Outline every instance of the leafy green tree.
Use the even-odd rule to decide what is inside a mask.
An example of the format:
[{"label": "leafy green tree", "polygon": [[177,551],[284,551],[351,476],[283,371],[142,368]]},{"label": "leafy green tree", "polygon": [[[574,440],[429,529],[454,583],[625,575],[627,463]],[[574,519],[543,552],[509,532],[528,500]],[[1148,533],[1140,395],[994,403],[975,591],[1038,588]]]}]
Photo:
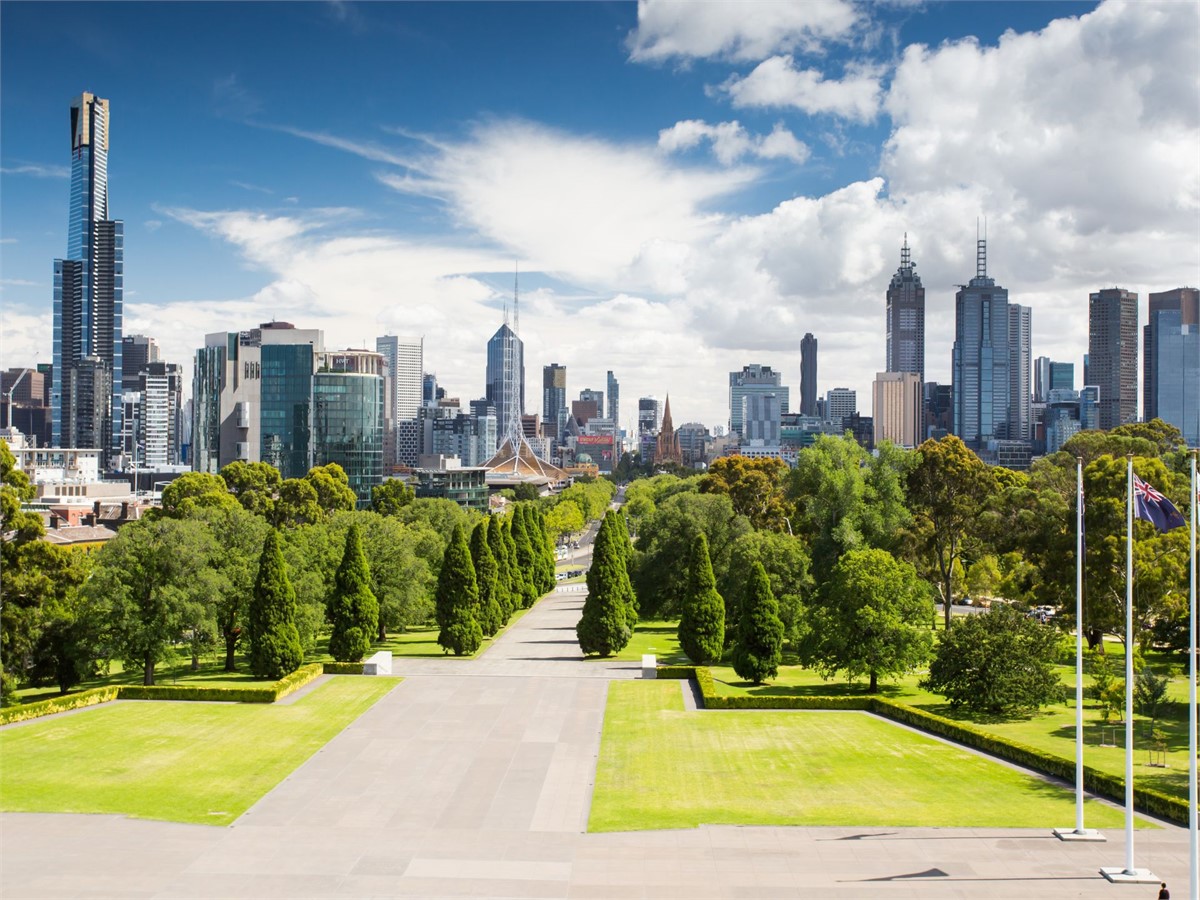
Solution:
[{"label": "leafy green tree", "polygon": [[496,634],[504,623],[505,618],[499,602],[499,574],[497,562],[491,552],[488,539],[489,519],[485,517],[477,523],[472,533],[470,546],[479,597],[477,617],[483,634],[488,637]]},{"label": "leafy green tree", "polygon": [[84,595],[80,589],[93,569],[93,555],[85,551],[58,547],[37,542],[20,558],[24,570],[18,573],[5,572],[5,580],[14,576],[24,591],[40,582],[35,590],[41,598],[39,628],[32,650],[29,681],[33,684],[55,683],[63,694],[95,673],[95,663],[100,653],[108,618],[106,606],[95,598]]},{"label": "leafy green tree", "polygon": [[225,481],[218,475],[192,471],[184,473],[163,488],[161,503],[161,515],[173,518],[185,518],[199,508],[227,508],[238,503],[237,499],[230,493]]},{"label": "leafy green tree", "polygon": [[706,665],[718,662],[723,654],[725,633],[724,602],[717,590],[706,539],[702,531],[694,537],[684,575],[685,581],[678,635],[681,647],[690,660],[697,665]]},{"label": "leafy green tree", "polygon": [[587,574],[588,594],[575,632],[581,649],[585,654],[613,655],[626,647],[632,636],[631,612],[633,601],[633,594],[623,556],[619,548],[620,534],[611,523],[616,514],[609,513],[603,521],[594,546],[592,563]]},{"label": "leafy green tree", "polygon": [[266,534],[249,609],[250,653],[250,668],[254,677],[276,680],[296,670],[303,660],[303,652],[295,620],[296,597],[288,576],[277,531],[273,529]]},{"label": "leafy green tree", "polygon": [[993,597],[998,589],[1002,578],[997,558],[991,554],[985,554],[969,565],[966,574],[966,585],[969,595],[974,598]]},{"label": "leafy green tree", "polygon": [[336,661],[358,661],[366,654],[378,629],[378,602],[372,591],[369,569],[363,550],[360,530],[357,525],[351,525],[347,532],[345,548],[329,603],[329,616],[333,625],[329,646],[330,653]]},{"label": "leafy green tree", "polygon": [[1134,708],[1136,712],[1150,719],[1150,733],[1154,735],[1156,723],[1166,698],[1171,679],[1167,675],[1156,673],[1147,667],[1135,675],[1134,690]]},{"label": "leafy green tree", "polygon": [[[400,509],[399,518],[406,524],[420,522],[428,526],[442,536],[442,545],[439,559],[443,555],[456,527],[462,527],[465,534],[470,532],[479,513],[469,513],[453,501],[439,498],[417,498]],[[440,563],[434,567],[435,573],[440,567]]]},{"label": "leafy green tree", "polygon": [[265,462],[249,462],[238,460],[225,465],[219,473],[230,491],[245,510],[270,520],[274,517],[275,496],[281,484],[281,476],[276,468]]},{"label": "leafy green tree", "polygon": [[1125,682],[1123,678],[1118,677],[1114,666],[1106,653],[1089,650],[1086,662],[1087,671],[1092,677],[1091,695],[1097,700],[1101,708],[1102,721],[1108,722],[1115,713],[1119,717],[1124,708]]},{"label": "leafy green tree", "polygon": [[349,480],[343,468],[338,463],[330,463],[323,466],[315,466],[303,477],[313,488],[317,497],[317,504],[326,515],[342,510],[353,510],[356,506],[357,499],[353,491],[349,486]]},{"label": "leafy green tree", "polygon": [[757,530],[784,531],[790,527],[788,521],[794,510],[786,495],[786,479],[790,469],[785,461],[773,457],[753,458],[736,455],[715,459],[699,483],[699,492],[720,494],[730,497],[735,512],[746,517]]},{"label": "leafy green tree", "polygon": [[908,492],[917,533],[925,550],[933,559],[933,567],[939,576],[946,631],[950,630],[954,566],[960,560],[964,544],[977,528],[988,497],[995,489],[995,479],[988,467],[956,436],[951,435],[939,440],[927,440],[918,448],[919,462],[908,475]]},{"label": "leafy green tree", "polygon": [[733,652],[733,669],[740,677],[757,685],[766,679],[776,677],[781,660],[784,626],[778,614],[778,604],[771,590],[769,579],[761,563],[755,561],[749,580],[749,591],[742,601],[741,610]]},{"label": "leafy green tree", "polygon": [[272,524],[276,527],[296,527],[315,524],[324,520],[324,512],[318,501],[317,491],[311,483],[304,479],[288,479],[281,482],[277,498],[273,510]]},{"label": "leafy green tree", "polygon": [[371,502],[373,511],[388,516],[397,516],[401,510],[415,499],[415,491],[399,478],[389,478],[372,488]]},{"label": "leafy green tree", "polygon": [[554,538],[580,531],[585,527],[585,521],[584,516],[579,504],[572,501],[565,501],[555,505],[546,516],[547,527]]},{"label": "leafy green tree", "polygon": [[0,679],[0,694],[5,704],[15,701],[15,692],[28,658],[39,638],[45,595],[51,584],[37,563],[44,555],[38,550],[44,529],[39,515],[21,510],[21,503],[32,498],[36,492],[26,474],[16,467],[16,460],[5,441],[0,440],[0,529],[5,539],[0,542],[0,657],[3,661],[3,673]]},{"label": "leafy green tree", "polygon": [[897,560],[887,550],[870,549],[850,551],[842,555],[822,589],[819,602],[812,607],[810,615],[811,634],[800,655],[806,664],[814,666],[827,678],[843,670],[851,678],[869,676],[869,693],[877,692],[879,678],[897,677],[922,665],[929,659],[932,641],[929,623],[933,612],[927,584],[919,578],[911,565]]},{"label": "leafy green tree", "polygon": [[741,613],[741,600],[751,591],[751,579],[756,565],[761,564],[768,576],[773,596],[777,598],[779,615],[785,626],[785,639],[796,646],[804,633],[804,603],[812,588],[812,578],[809,571],[810,561],[804,541],[800,538],[774,532],[753,531],[739,537],[731,548],[730,563],[723,579],[718,582],[718,589],[726,603],[726,641],[731,644],[738,631]]},{"label": "leafy green tree", "polygon": [[729,572],[731,548],[738,538],[752,530],[746,517],[735,514],[730,498],[720,494],[698,494],[692,490],[671,495],[657,504],[655,512],[640,522],[633,568],[633,582],[642,615],[649,618],[671,618],[681,613],[685,580],[678,576],[680,563],[688,559],[695,536],[703,532],[708,545],[712,569],[717,579],[723,582]]},{"label": "leafy green tree", "polygon": [[457,656],[474,654],[482,644],[482,632],[477,616],[479,597],[476,576],[463,527],[457,526],[446,550],[439,577],[436,595],[437,620],[440,627],[438,642],[446,651],[451,651]]},{"label": "leafy green tree", "polygon": [[518,502],[535,501],[538,499],[538,492],[536,487],[530,483],[522,482],[515,487],[514,492],[514,497]]},{"label": "leafy green tree", "polygon": [[211,603],[217,637],[223,642],[225,651],[224,672],[236,671],[236,652],[243,635],[248,608],[260,564],[263,545],[269,526],[261,517],[237,505],[198,509],[191,517],[205,526],[221,550],[212,560],[210,570],[214,594]]},{"label": "leafy green tree", "polygon": [[114,651],[125,661],[127,668],[141,668],[145,685],[154,685],[156,665],[171,656],[173,644],[182,639],[183,632],[201,618],[194,609],[212,596],[211,562],[218,548],[206,528],[196,520],[161,518],[154,520],[144,519],[127,524],[97,553],[95,573],[85,587],[89,602],[108,605],[110,621],[109,637]]},{"label": "leafy green tree", "polygon": [[1000,605],[983,614],[965,617],[952,631],[943,633],[926,679],[920,683],[923,688],[946,696],[952,708],[964,708],[978,714],[1005,715],[1031,710],[1060,700],[1061,685],[1054,667],[1059,651],[1059,638],[1057,632],[1007,605]]}]

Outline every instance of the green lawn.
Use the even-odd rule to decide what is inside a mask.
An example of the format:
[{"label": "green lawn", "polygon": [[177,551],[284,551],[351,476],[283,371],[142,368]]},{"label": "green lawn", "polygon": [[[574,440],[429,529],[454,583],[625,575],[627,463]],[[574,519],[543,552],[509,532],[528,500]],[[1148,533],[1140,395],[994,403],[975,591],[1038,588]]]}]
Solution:
[{"label": "green lawn", "polygon": [[133,701],[108,704],[77,714],[46,719],[0,729],[0,810],[33,812],[117,813],[142,818],[219,825],[230,823],[399,683],[396,678],[337,676],[291,705]]},{"label": "green lawn", "polygon": [[[1074,823],[1074,799],[1070,792],[990,760],[899,727],[864,713],[846,712],[684,711],[679,681],[611,683],[589,824],[589,831],[635,830],[695,827],[701,824],[995,827],[1049,827]],[[1091,827],[1120,828],[1123,812],[1097,803],[1088,803],[1087,821]]]}]

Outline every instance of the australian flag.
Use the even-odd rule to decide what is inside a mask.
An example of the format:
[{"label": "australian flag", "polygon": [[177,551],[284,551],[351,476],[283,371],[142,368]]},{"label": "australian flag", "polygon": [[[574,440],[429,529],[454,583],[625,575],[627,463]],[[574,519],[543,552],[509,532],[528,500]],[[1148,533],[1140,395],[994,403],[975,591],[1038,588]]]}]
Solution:
[{"label": "australian flag", "polygon": [[1186,525],[1184,517],[1169,499],[1134,474],[1133,489],[1135,508],[1134,512],[1136,517],[1150,522],[1162,533]]}]

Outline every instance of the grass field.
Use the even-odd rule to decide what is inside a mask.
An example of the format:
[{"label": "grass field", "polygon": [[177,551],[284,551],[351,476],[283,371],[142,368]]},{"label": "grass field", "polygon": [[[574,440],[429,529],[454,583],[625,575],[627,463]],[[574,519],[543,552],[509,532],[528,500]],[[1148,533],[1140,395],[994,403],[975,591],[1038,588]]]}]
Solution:
[{"label": "grass field", "polygon": [[[588,831],[638,830],[694,827],[701,824],[995,827],[1050,827],[1074,822],[1074,797],[1069,791],[976,755],[901,728],[864,713],[751,711],[693,712],[683,710],[679,681],[611,683]],[[1117,829],[1123,820],[1121,811],[1096,803],[1088,803],[1088,826]]]},{"label": "grass field", "polygon": [[112,703],[73,715],[54,717],[0,730],[0,810],[9,811],[113,813],[142,818],[217,825],[230,823],[399,683],[397,678],[334,677],[291,705],[136,701]]}]

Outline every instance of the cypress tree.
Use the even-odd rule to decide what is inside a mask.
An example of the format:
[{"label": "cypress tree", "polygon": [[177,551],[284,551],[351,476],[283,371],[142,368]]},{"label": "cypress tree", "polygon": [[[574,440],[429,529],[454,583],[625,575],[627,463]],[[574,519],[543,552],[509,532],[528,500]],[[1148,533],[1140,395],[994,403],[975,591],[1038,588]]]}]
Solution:
[{"label": "cypress tree", "polygon": [[470,546],[472,560],[475,571],[478,594],[477,618],[483,634],[487,636],[495,635],[505,620],[499,604],[498,592],[500,588],[498,575],[499,571],[497,563],[491,552],[488,541],[488,519],[484,518],[476,526],[472,534]]},{"label": "cypress tree", "polygon": [[462,525],[456,525],[452,538],[446,549],[436,591],[436,616],[440,628],[438,643],[447,651],[452,651],[455,655],[474,654],[482,643],[482,631],[476,616],[479,598],[474,567]]},{"label": "cypress tree", "polygon": [[579,644],[583,653],[609,656],[622,650],[630,641],[633,629],[630,623],[630,609],[633,593],[623,559],[618,548],[615,528],[606,516],[597,535],[591,566],[587,574],[588,593],[576,631]]},{"label": "cypress tree", "polygon": [[530,505],[530,516],[539,561],[540,582],[539,586],[541,595],[553,590],[555,583],[556,555],[553,541],[546,526],[545,514],[539,505]]},{"label": "cypress tree", "polygon": [[372,638],[378,633],[378,602],[371,589],[368,565],[362,546],[359,526],[355,524],[348,529],[343,557],[337,572],[329,606],[333,627],[328,648],[336,661],[354,662],[362,659],[369,649]]},{"label": "cypress tree", "polygon": [[684,575],[685,579],[682,601],[682,612],[678,632],[681,648],[695,665],[708,665],[720,661],[724,643],[724,602],[716,588],[706,539],[703,532],[699,532],[694,539]]},{"label": "cypress tree", "polygon": [[515,539],[512,529],[513,519],[511,515],[502,520],[502,534],[505,544],[510,580],[510,606],[513,613],[524,607],[526,594],[525,575],[518,565]]},{"label": "cypress tree", "polygon": [[496,597],[501,613],[502,625],[507,623],[511,615],[515,610],[512,574],[507,551],[507,544],[504,538],[501,520],[489,516],[486,520],[488,524],[488,543],[497,567],[497,576]]},{"label": "cypress tree", "polygon": [[[609,510],[605,515],[606,520],[611,516],[617,546],[621,555],[632,585],[632,571],[633,549],[624,515],[618,510]],[[639,606],[635,590],[631,596],[629,607],[630,626],[635,629],[639,618]]]},{"label": "cypress tree", "polygon": [[303,653],[295,619],[296,597],[286,571],[286,565],[280,548],[278,532],[273,528],[267,534],[260,559],[259,569],[250,603],[248,622],[250,634],[250,668],[254,677],[278,679],[297,669],[302,661]]},{"label": "cypress tree", "polygon": [[778,604],[771,590],[769,579],[761,562],[755,561],[750,575],[737,626],[737,635],[733,653],[733,669],[740,677],[757,685],[766,679],[776,677],[781,660],[784,626],[779,616]]},{"label": "cypress tree", "polygon": [[528,608],[533,606],[539,596],[534,555],[521,506],[519,503],[510,518],[510,531],[514,541],[516,566],[521,575],[524,607]]}]

